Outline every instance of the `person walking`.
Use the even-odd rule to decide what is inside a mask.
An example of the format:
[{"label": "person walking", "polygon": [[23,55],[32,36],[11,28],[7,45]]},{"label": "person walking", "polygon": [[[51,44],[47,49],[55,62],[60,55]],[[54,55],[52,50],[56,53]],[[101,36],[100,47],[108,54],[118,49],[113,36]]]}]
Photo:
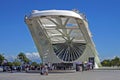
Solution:
[{"label": "person walking", "polygon": [[44,74],[47,75],[48,75],[48,66],[46,64],[44,67]]}]

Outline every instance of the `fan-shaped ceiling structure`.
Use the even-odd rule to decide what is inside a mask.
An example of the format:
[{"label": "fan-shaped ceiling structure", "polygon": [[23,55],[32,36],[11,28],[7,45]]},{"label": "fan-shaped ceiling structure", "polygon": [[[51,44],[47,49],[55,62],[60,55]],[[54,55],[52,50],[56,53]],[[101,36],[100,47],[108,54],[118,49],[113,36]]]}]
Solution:
[{"label": "fan-shaped ceiling structure", "polygon": [[[77,59],[81,56],[84,51],[85,47],[85,44],[86,42],[78,24],[76,20],[76,19],[68,17],[58,16],[54,16],[54,17],[49,16],[47,17],[43,17],[39,19],[40,25],[41,23],[42,28],[44,28],[45,32],[49,39],[49,40],[51,43],[53,47],[53,49],[57,57],[58,56],[61,60],[66,61],[73,61]],[[83,42],[84,44],[84,45],[82,44]]]}]

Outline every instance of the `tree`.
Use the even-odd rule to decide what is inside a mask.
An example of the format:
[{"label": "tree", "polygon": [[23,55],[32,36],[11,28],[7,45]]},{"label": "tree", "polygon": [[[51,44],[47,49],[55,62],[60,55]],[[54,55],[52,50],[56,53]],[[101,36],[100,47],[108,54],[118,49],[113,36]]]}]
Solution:
[{"label": "tree", "polygon": [[102,66],[111,66],[111,60],[107,59],[105,60],[104,60],[101,62]]},{"label": "tree", "polygon": [[120,66],[120,58],[116,56],[115,58],[111,59],[104,60],[101,62],[102,66],[110,66],[108,67],[113,66]]},{"label": "tree", "polygon": [[0,54],[0,64],[1,66],[3,62],[5,58],[4,58],[3,54]]},{"label": "tree", "polygon": [[38,62],[32,62],[31,65],[34,66],[38,66],[40,65],[36,63]]},{"label": "tree", "polygon": [[14,66],[20,66],[21,64],[21,62],[17,59],[16,58],[13,62]]},{"label": "tree", "polygon": [[26,56],[24,53],[20,52],[17,57],[18,57],[19,60],[24,63],[29,63],[30,61]]},{"label": "tree", "polygon": [[113,66],[119,66],[120,58],[116,56],[115,58],[111,60],[112,67]]},{"label": "tree", "polygon": [[7,66],[13,66],[13,63],[11,62],[7,62]]},{"label": "tree", "polygon": [[120,67],[120,60],[118,63],[118,67]]}]

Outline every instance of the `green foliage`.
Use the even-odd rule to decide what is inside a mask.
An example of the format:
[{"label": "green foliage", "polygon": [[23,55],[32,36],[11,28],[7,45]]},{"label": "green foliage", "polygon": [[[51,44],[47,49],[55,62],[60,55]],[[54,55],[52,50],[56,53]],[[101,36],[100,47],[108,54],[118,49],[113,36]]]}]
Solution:
[{"label": "green foliage", "polygon": [[40,65],[36,63],[38,62],[32,62],[31,65],[34,66],[38,66]]},{"label": "green foliage", "polygon": [[115,58],[110,60],[111,59],[104,60],[101,62],[102,66],[110,66],[108,67],[113,66],[120,66],[120,58],[116,56]]},{"label": "green foliage", "polygon": [[26,56],[24,53],[20,52],[17,57],[18,57],[18,59],[22,62],[27,63],[31,62],[30,61]]},{"label": "green foliage", "polygon": [[112,67],[113,66],[118,66],[119,62],[120,62],[120,58],[116,56],[115,58],[111,60]]},{"label": "green foliage", "polygon": [[118,66],[120,67],[120,62],[119,60]]},{"label": "green foliage", "polygon": [[0,56],[0,64],[1,66],[5,58],[4,57],[1,53]]},{"label": "green foliage", "polygon": [[108,60],[105,60],[101,62],[102,66],[111,66],[111,62],[108,58]]},{"label": "green foliage", "polygon": [[38,64],[41,66],[43,66],[43,63]]},{"label": "green foliage", "polygon": [[7,62],[7,66],[12,66],[15,65],[11,62]]},{"label": "green foliage", "polygon": [[[3,55],[4,54],[0,54],[0,66],[3,65],[4,60],[6,60],[7,62],[5,65],[10,66],[19,66],[24,63],[27,63],[28,64],[32,61],[30,59],[26,57],[26,55],[22,52],[20,52],[17,56],[17,57],[13,62],[9,62],[7,61]],[[39,66],[41,65],[36,62],[32,62],[31,65],[34,66]],[[42,66],[42,63],[41,64]]]},{"label": "green foliage", "polygon": [[13,65],[16,66],[20,66],[21,64],[21,62],[17,59],[16,58],[13,62]]}]

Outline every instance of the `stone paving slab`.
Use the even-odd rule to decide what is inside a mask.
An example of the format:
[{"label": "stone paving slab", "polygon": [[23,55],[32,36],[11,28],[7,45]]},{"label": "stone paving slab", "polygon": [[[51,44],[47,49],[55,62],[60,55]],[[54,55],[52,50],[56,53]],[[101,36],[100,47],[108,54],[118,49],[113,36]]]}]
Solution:
[{"label": "stone paving slab", "polygon": [[41,75],[38,73],[20,73],[16,72],[14,73],[0,72],[0,80],[120,80],[120,70],[96,70],[92,71],[86,71],[82,72],[68,73],[50,73],[46,76],[47,75]]}]

